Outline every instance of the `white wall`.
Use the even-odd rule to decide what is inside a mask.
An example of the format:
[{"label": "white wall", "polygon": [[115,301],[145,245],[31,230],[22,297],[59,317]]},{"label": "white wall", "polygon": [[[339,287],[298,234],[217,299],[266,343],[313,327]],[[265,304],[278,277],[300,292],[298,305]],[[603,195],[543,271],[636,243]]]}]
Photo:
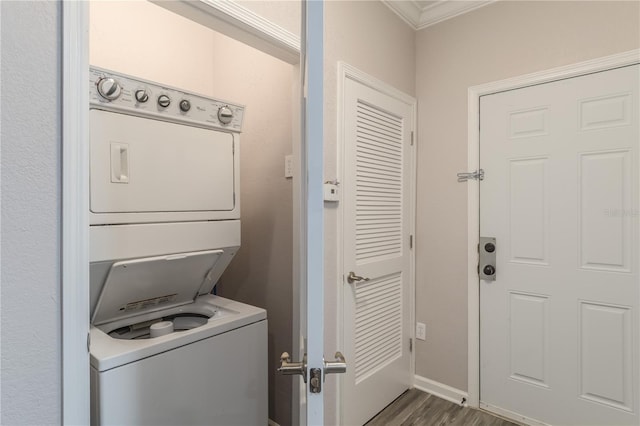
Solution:
[{"label": "white wall", "polygon": [[60,62],[61,40],[61,4],[57,2],[14,2],[2,1],[1,6],[1,37],[2,41],[1,74],[2,147],[1,168],[1,308],[1,406],[0,423],[4,425],[52,425],[61,423],[61,293],[60,289],[61,137],[61,73]]},{"label": "white wall", "polygon": [[291,424],[291,379],[275,374],[282,351],[291,351],[292,307],[292,180],[284,178],[284,157],[292,151],[292,85],[298,78],[292,66],[151,3],[142,1],[109,2],[95,1],[90,5],[90,63],[95,65],[245,105],[246,109],[240,148],[242,247],[217,286],[220,295],[268,309],[269,326],[269,417],[283,426]]},{"label": "white wall", "polygon": [[640,44],[640,2],[594,1],[502,1],[417,32],[417,51],[418,142],[417,269],[417,320],[427,324],[427,341],[417,341],[416,374],[467,391],[467,186],[456,181],[456,173],[467,169],[467,89],[471,86],[638,48]]},{"label": "white wall", "polygon": [[299,36],[301,27],[301,1],[297,0],[236,0],[237,3],[290,32]]}]

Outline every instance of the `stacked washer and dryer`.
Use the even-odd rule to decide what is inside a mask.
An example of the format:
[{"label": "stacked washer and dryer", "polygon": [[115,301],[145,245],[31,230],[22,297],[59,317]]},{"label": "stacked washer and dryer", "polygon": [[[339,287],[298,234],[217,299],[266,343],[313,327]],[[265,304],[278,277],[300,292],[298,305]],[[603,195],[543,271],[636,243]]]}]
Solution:
[{"label": "stacked washer and dryer", "polygon": [[102,69],[90,68],[90,253],[91,319],[90,342],[91,376],[91,422],[96,425],[267,425],[267,322],[265,310],[210,294],[214,286],[240,247],[239,143],[244,107]]}]

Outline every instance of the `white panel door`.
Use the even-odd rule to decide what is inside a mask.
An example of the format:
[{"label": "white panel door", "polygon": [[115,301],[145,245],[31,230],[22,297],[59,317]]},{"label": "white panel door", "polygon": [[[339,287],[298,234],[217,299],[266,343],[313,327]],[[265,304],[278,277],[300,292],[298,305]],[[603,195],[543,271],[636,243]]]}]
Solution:
[{"label": "white panel door", "polygon": [[[345,86],[344,105],[345,117],[344,127],[345,163],[343,201],[344,215],[343,231],[344,247],[344,333],[345,355],[350,364],[344,381],[343,425],[361,425],[410,387],[410,304],[413,299],[409,293],[410,265],[409,227],[410,219],[410,174],[412,115],[412,106],[347,78]],[[362,278],[348,283],[350,273]]]},{"label": "white panel door", "polygon": [[486,174],[480,186],[480,235],[497,239],[496,281],[480,281],[481,325],[481,407],[554,425],[640,425],[639,372],[639,228],[638,117],[639,65],[481,97],[480,163]]}]

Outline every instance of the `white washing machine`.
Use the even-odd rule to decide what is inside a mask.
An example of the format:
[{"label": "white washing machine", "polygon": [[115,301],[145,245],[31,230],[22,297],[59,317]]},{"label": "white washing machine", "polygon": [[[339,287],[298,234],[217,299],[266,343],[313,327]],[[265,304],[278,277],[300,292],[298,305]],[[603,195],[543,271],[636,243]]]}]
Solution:
[{"label": "white washing machine", "polygon": [[209,294],[240,246],[239,167],[239,133],[245,108],[99,68],[91,68],[90,276],[91,302],[90,358],[91,362],[91,422],[97,425],[267,425],[267,319],[265,310]]}]

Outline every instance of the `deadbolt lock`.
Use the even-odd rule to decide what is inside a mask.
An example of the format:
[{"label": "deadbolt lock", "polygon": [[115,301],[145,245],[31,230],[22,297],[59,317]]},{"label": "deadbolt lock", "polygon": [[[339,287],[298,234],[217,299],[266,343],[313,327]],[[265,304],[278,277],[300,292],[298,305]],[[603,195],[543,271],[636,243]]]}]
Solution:
[{"label": "deadbolt lock", "polygon": [[496,281],[496,252],[497,248],[496,243],[496,239],[492,237],[480,237],[479,252],[479,263],[478,271],[480,279],[486,281]]},{"label": "deadbolt lock", "polygon": [[483,270],[483,273],[488,276],[494,275],[495,273],[495,268],[491,265],[486,265]]}]

